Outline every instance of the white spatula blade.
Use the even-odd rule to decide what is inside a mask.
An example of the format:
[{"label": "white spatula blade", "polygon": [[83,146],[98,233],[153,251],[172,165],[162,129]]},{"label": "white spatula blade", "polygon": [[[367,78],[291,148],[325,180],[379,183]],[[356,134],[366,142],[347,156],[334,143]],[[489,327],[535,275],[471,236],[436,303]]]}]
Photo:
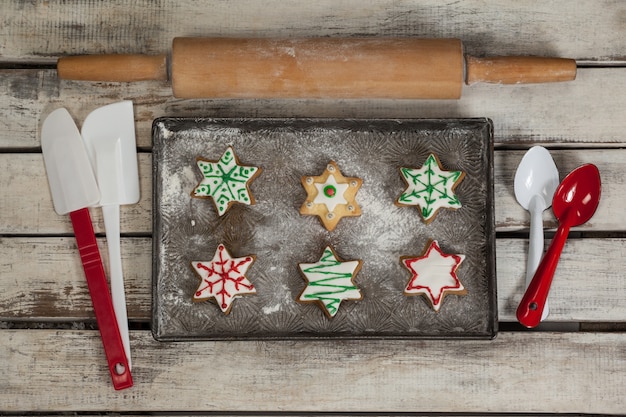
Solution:
[{"label": "white spatula blade", "polygon": [[133,106],[131,101],[122,101],[98,108],[90,113],[84,121],[81,132],[90,157],[101,195],[100,205],[115,204],[119,205],[134,204],[138,202],[140,197]]},{"label": "white spatula blade", "polygon": [[76,210],[94,205],[100,200],[100,194],[83,141],[74,121],[68,111],[64,108],[59,108],[50,113],[43,123],[41,133],[41,139],[42,151],[55,211],[60,215],[66,214]]}]

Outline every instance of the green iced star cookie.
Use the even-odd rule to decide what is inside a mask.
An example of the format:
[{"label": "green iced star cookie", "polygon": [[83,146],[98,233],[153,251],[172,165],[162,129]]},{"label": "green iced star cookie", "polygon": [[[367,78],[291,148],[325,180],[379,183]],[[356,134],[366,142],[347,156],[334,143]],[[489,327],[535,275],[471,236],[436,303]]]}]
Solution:
[{"label": "green iced star cookie", "polygon": [[201,158],[197,158],[197,164],[203,176],[203,178],[192,192],[192,197],[203,198],[212,198],[219,216],[221,216],[235,203],[240,203],[248,205],[256,203],[249,189],[250,184],[261,172],[261,167],[244,166],[240,165],[237,157],[232,147],[228,147],[224,153],[218,161],[211,161]]},{"label": "green iced star cookie", "polygon": [[461,203],[455,194],[454,189],[463,178],[465,174],[461,171],[447,171],[443,170],[438,159],[434,154],[430,154],[421,168],[408,168],[404,167],[400,168],[400,172],[407,186],[406,190],[402,193],[396,202],[397,205],[404,206],[418,206],[424,222],[429,223],[434,217],[437,211],[441,208],[446,208],[457,209],[461,207]]}]

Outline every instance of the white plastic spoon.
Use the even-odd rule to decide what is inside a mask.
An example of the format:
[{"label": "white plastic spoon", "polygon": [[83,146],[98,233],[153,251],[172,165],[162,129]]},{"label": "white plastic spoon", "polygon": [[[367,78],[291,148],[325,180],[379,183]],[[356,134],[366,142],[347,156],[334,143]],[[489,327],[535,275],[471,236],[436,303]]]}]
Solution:
[{"label": "white plastic spoon", "polygon": [[133,108],[132,101],[123,101],[98,108],[90,113],[84,121],[81,133],[97,180],[101,195],[99,204],[102,208],[108,247],[112,300],[129,366],[131,366],[130,346],[120,246],[120,205],[137,203],[140,196]]},{"label": "white plastic spoon", "polygon": [[[542,213],[551,206],[554,193],[559,183],[559,174],[555,163],[548,150],[540,146],[535,146],[528,150],[522,159],[516,171],[514,183],[514,190],[517,201],[522,207],[530,212],[530,222],[529,245],[526,275],[526,288],[533,277],[542,257],[544,242]],[[546,301],[541,320],[545,320],[549,313],[548,305]]]}]

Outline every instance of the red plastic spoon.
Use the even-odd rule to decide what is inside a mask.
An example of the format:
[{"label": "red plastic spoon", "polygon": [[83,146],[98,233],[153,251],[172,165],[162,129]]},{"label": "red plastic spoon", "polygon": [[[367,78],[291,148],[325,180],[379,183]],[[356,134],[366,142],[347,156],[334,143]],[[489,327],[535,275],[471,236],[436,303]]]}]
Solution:
[{"label": "red plastic spoon", "polygon": [[557,264],[571,227],[578,226],[588,221],[596,211],[600,199],[601,189],[601,182],[598,168],[592,164],[586,164],[577,168],[566,176],[557,188],[553,198],[552,205],[555,216],[559,222],[559,226],[552,241],[522,299],[517,310],[517,319],[523,325],[529,328],[535,327],[539,324]]}]

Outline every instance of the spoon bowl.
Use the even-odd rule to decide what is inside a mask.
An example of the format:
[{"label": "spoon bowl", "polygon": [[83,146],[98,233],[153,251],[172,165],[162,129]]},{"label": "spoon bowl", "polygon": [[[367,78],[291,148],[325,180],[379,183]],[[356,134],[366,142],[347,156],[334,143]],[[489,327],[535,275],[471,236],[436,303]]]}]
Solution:
[{"label": "spoon bowl", "polygon": [[553,196],[556,189],[559,184],[559,176],[557,167],[550,153],[546,148],[539,146],[534,146],[528,150],[520,162],[515,175],[514,184],[514,188],[515,196],[518,202],[524,209],[529,210],[532,202],[534,198],[544,210],[550,207]]},{"label": "spoon bowl", "polygon": [[[548,150],[540,146],[534,146],[528,150],[522,159],[515,174],[514,185],[515,196],[519,204],[530,213],[530,224],[529,241],[525,283],[528,287],[540,262],[544,247],[543,221],[542,214],[550,206],[555,191],[559,183],[559,174],[555,163]],[[541,320],[545,320],[550,312],[546,301]]]},{"label": "spoon bowl", "polygon": [[566,176],[557,188],[552,202],[555,215],[559,222],[559,226],[551,243],[517,309],[517,318],[522,325],[531,328],[539,324],[554,274],[564,245],[571,227],[578,226],[590,220],[596,210],[599,203],[601,192],[601,181],[599,172],[596,166],[591,164],[587,164],[579,167]]},{"label": "spoon bowl", "polygon": [[599,203],[601,188],[601,182],[599,172],[596,166],[591,164],[587,164],[578,168],[568,175],[559,186],[556,191],[553,201],[553,209],[555,216],[559,221],[559,223],[567,223],[571,227],[578,226],[585,223],[592,217],[596,210]]}]

